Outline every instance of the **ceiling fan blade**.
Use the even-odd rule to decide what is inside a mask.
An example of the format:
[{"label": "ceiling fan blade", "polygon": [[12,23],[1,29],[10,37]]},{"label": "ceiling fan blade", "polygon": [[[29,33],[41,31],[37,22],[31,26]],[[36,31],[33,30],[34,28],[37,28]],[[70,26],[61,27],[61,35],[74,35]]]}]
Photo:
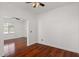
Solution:
[{"label": "ceiling fan blade", "polygon": [[40,2],[24,2],[27,3],[32,3],[32,7],[35,8],[40,6],[44,7],[46,5]]},{"label": "ceiling fan blade", "polygon": [[40,3],[40,5],[44,7],[45,5],[46,4]]},{"label": "ceiling fan blade", "polygon": [[25,2],[28,3],[33,3],[31,2]]}]

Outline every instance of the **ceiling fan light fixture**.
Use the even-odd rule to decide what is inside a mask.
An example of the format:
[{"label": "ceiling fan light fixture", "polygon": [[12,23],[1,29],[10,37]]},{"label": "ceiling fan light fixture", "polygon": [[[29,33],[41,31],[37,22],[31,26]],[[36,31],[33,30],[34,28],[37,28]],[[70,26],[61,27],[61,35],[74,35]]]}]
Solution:
[{"label": "ceiling fan light fixture", "polygon": [[32,5],[33,8],[39,7],[40,3],[38,2],[33,2]]},{"label": "ceiling fan light fixture", "polygon": [[40,2],[25,2],[28,3],[32,3],[32,7],[35,8],[40,7],[38,6],[44,7],[46,5]]},{"label": "ceiling fan light fixture", "polygon": [[33,9],[34,8],[36,7],[36,3],[34,1],[32,4]]},{"label": "ceiling fan light fixture", "polygon": [[40,5],[38,1],[36,4],[36,7],[40,7],[38,6]]}]

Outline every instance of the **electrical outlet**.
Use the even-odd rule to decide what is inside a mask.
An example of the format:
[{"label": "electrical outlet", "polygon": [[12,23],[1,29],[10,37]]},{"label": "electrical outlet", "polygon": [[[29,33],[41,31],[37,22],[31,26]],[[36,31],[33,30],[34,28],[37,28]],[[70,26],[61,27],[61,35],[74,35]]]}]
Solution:
[{"label": "electrical outlet", "polygon": [[41,40],[42,41],[44,41],[43,37]]}]

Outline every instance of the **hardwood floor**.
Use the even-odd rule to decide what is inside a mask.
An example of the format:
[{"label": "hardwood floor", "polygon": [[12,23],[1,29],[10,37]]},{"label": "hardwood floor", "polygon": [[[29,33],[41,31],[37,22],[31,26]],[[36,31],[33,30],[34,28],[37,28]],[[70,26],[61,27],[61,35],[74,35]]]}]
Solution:
[{"label": "hardwood floor", "polygon": [[22,38],[17,38],[6,40],[4,40],[4,55],[7,56],[11,56],[12,54],[12,57],[15,53],[16,52],[22,49],[26,48],[27,44],[27,40],[26,42],[27,39],[24,37],[20,37]]},{"label": "hardwood floor", "polygon": [[18,57],[16,56],[21,57],[79,57],[79,54],[67,51],[60,49],[52,47],[46,46],[47,45],[37,44],[38,43],[34,44],[28,47],[23,50],[19,51],[16,52],[14,56],[15,56]]},{"label": "hardwood floor", "polygon": [[[44,45],[36,43],[32,45],[27,47],[28,46],[23,45],[26,46],[22,48],[22,46],[18,47],[17,48],[15,51],[15,53],[11,55],[8,56],[13,57],[79,57],[79,54],[77,53],[72,52],[64,50],[57,48]],[[25,43],[22,43],[19,45],[23,44]],[[18,45],[18,43],[15,44]],[[19,42],[19,41],[18,40],[18,42]],[[20,50],[20,48],[21,48],[21,49]]]}]

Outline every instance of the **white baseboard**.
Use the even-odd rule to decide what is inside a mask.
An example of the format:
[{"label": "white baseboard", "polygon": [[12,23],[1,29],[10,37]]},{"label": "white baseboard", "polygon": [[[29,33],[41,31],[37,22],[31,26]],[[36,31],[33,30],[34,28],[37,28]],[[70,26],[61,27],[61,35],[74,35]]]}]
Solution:
[{"label": "white baseboard", "polygon": [[38,43],[41,44],[53,47],[61,49],[72,52],[77,53],[79,54],[79,51],[74,51],[73,49],[69,49],[61,47],[54,45],[42,43]]}]

